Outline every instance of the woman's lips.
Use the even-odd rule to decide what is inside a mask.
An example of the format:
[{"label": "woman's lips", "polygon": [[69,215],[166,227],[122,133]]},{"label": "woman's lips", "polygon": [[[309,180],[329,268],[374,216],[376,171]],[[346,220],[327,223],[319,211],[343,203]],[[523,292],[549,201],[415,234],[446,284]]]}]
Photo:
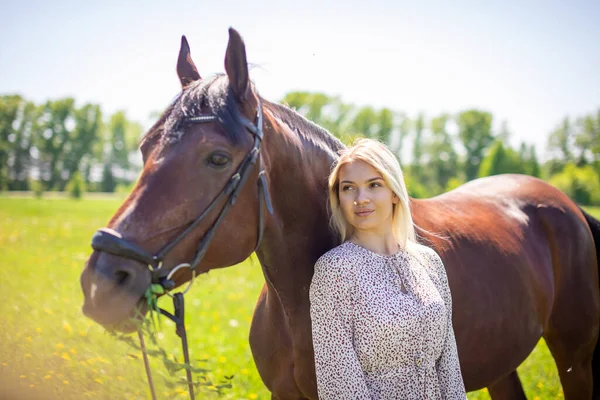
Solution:
[{"label": "woman's lips", "polygon": [[360,217],[366,217],[373,213],[373,210],[358,210],[360,211],[355,211],[355,215],[359,216]]}]

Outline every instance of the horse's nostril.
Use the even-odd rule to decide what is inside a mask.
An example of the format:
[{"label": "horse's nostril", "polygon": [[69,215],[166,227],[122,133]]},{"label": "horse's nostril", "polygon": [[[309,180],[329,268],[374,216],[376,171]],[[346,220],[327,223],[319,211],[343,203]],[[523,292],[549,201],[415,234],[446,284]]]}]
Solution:
[{"label": "horse's nostril", "polygon": [[127,282],[131,275],[126,271],[119,271],[115,272],[115,281],[118,286],[124,286]]}]

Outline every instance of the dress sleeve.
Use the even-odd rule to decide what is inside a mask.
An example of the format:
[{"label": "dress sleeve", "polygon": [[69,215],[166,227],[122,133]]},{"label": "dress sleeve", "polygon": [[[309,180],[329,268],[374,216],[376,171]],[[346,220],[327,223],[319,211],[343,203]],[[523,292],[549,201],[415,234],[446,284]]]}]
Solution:
[{"label": "dress sleeve", "polygon": [[318,396],[320,400],[335,399],[369,399],[370,397],[362,369],[353,344],[352,311],[353,307],[352,300],[353,280],[348,269],[343,266],[338,258],[325,255],[316,262],[314,274],[309,291],[315,366],[317,380]]},{"label": "dress sleeve", "polygon": [[431,250],[432,257],[435,270],[439,279],[438,290],[446,305],[448,318],[447,323],[447,330],[444,348],[440,357],[436,363],[436,368],[438,376],[440,390],[443,399],[466,399],[466,394],[463,379],[461,373],[454,331],[452,321],[452,299],[445,268],[441,259],[435,251]]}]

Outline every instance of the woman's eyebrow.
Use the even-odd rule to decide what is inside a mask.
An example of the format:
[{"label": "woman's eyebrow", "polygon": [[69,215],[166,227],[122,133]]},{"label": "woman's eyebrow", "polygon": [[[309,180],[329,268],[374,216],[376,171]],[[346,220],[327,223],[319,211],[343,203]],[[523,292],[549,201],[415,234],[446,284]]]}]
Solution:
[{"label": "woman's eyebrow", "polygon": [[[374,177],[364,181],[367,183],[369,183],[378,180],[383,180],[383,178],[379,177]],[[347,180],[344,180],[340,182],[341,184],[344,183],[352,184],[355,182]]]}]

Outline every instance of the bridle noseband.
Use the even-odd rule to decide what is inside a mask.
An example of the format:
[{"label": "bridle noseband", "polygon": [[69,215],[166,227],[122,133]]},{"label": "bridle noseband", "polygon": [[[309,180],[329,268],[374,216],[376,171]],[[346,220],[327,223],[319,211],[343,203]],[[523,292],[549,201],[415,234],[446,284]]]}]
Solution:
[{"label": "bridle noseband", "polygon": [[[171,279],[167,279],[162,272],[162,262],[165,256],[182,240],[197,227],[202,220],[218,205],[223,198],[227,198],[226,202],[214,223],[205,234],[200,243],[193,259],[190,263],[181,264],[173,269],[183,266],[187,266],[194,272],[203,259],[214,236],[218,227],[236,201],[258,159],[259,170],[257,182],[258,187],[259,205],[258,209],[259,219],[257,242],[254,251],[260,246],[264,231],[264,205],[272,215],[273,211],[265,175],[262,165],[262,157],[260,150],[263,134],[262,128],[263,122],[262,104],[259,99],[256,114],[256,123],[251,123],[245,116],[240,116],[240,122],[254,137],[254,145],[240,164],[225,186],[196,220],[175,238],[154,255],[148,252],[137,244],[126,240],[117,232],[108,228],[99,229],[93,236],[91,245],[94,250],[101,251],[140,262],[146,264],[152,273],[152,283],[161,285],[167,290],[174,288],[174,283]],[[216,115],[203,115],[196,117],[191,117],[184,120],[185,124],[200,124],[220,121]]]}]

